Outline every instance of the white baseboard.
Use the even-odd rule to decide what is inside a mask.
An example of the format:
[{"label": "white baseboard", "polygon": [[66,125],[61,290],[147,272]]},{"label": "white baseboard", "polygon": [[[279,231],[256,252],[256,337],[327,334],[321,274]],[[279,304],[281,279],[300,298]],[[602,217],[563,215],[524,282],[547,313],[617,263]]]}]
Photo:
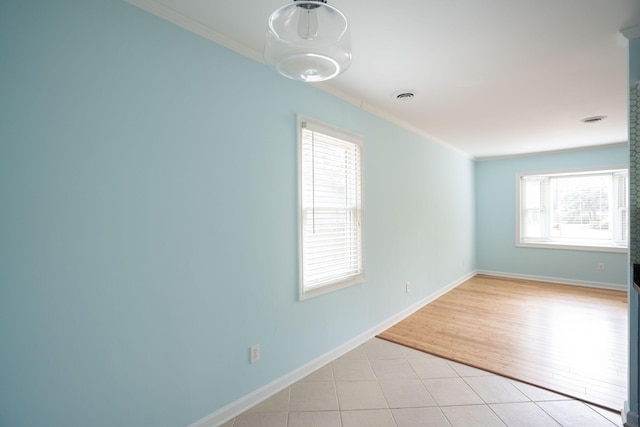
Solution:
[{"label": "white baseboard", "polygon": [[[386,320],[370,330],[372,332],[371,337],[375,336],[408,317],[429,303],[440,297],[466,281],[475,276],[478,273],[474,271],[465,275],[419,301]],[[353,347],[354,349],[357,345]]]},{"label": "white baseboard", "polygon": [[475,275],[475,271],[458,279],[439,290],[382,322],[374,327],[321,356],[237,400],[188,426],[191,427],[216,427],[234,418],[254,406],[300,380],[320,368],[352,350],[409,316],[418,310],[461,284]]},{"label": "white baseboard", "polygon": [[582,281],[563,278],[559,278],[543,276],[527,275],[512,273],[508,273],[485,270],[478,270],[476,274],[482,274],[486,275],[510,278],[536,281],[571,285],[580,286],[603,289],[608,289],[628,292],[628,286],[624,285],[609,283],[590,281]]}]

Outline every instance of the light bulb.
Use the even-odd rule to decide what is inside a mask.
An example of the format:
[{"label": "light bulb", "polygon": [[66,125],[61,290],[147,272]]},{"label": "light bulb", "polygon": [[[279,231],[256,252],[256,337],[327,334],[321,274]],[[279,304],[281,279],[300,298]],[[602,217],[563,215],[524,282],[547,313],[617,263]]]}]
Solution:
[{"label": "light bulb", "polygon": [[298,33],[301,38],[307,40],[311,40],[318,36],[318,18],[316,12],[313,8],[304,8],[299,17],[298,26]]}]

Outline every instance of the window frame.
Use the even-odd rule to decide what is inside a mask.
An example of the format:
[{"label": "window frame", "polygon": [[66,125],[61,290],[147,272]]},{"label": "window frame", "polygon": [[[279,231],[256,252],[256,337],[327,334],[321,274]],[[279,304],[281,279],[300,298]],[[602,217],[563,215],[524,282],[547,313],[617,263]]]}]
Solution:
[{"label": "window frame", "polygon": [[[555,249],[565,249],[570,250],[627,253],[629,244],[628,238],[629,210],[629,192],[628,188],[629,178],[628,165],[597,168],[589,168],[520,173],[516,174],[515,181],[516,190],[515,217],[516,221],[515,228],[515,241],[516,247]],[[522,205],[522,185],[524,177],[534,177],[549,178],[569,176],[612,174],[612,176],[621,172],[626,173],[626,190],[627,230],[626,234],[627,240],[624,244],[616,242],[614,236],[606,243],[597,242],[597,240],[587,240],[583,241],[548,237],[526,239],[522,236],[523,230],[524,207]],[[551,226],[549,214],[545,214],[544,222],[547,229]],[[612,194],[609,204],[614,205],[614,195]],[[612,192],[616,192],[614,187]]]},{"label": "window frame", "polygon": [[[299,300],[304,300],[363,283],[365,279],[364,244],[364,200],[363,137],[358,134],[347,131],[300,114],[296,117],[297,131],[297,155],[298,177],[298,255],[299,277]],[[359,153],[358,163],[359,167],[359,209],[356,209],[359,226],[359,270],[357,274],[343,276],[338,279],[322,284],[307,286],[305,282],[305,250],[304,217],[307,209],[303,204],[304,197],[303,192],[304,167],[303,162],[303,128],[305,128],[355,146]]]}]

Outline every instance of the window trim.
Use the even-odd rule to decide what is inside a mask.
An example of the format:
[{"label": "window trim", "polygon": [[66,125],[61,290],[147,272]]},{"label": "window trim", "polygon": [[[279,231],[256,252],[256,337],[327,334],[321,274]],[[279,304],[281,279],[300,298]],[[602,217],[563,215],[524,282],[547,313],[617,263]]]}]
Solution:
[{"label": "window trim", "polygon": [[629,165],[587,168],[551,170],[535,172],[517,173],[515,177],[515,190],[516,194],[515,201],[515,246],[519,247],[586,251],[608,252],[619,253],[627,253],[629,244],[628,240],[625,246],[613,242],[610,244],[594,245],[592,240],[589,244],[572,241],[523,241],[521,235],[522,208],[521,205],[521,179],[525,176],[548,176],[590,174],[595,174],[619,171],[624,170],[627,172],[627,210],[629,210],[628,182],[629,178]]},{"label": "window trim", "polygon": [[[298,190],[298,237],[299,301],[304,300],[363,283],[365,279],[364,226],[364,195],[365,191],[364,182],[363,136],[344,130],[300,114],[296,118]],[[360,154],[359,162],[360,174],[360,207],[359,211],[360,229],[360,273],[356,275],[328,284],[305,288],[304,277],[304,252],[303,217],[304,213],[303,200],[303,170],[302,166],[303,146],[303,139],[302,134],[304,123],[314,131],[358,145]]]}]

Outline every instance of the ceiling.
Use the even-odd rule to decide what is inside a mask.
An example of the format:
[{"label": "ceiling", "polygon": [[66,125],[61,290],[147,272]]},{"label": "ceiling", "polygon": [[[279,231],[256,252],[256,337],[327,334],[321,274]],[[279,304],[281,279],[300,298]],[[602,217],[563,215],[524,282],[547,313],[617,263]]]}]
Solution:
[{"label": "ceiling", "polygon": [[[330,81],[314,84],[320,88],[477,159],[623,143],[628,140],[627,40],[619,31],[640,24],[640,0],[329,0],[329,4],[341,10],[350,21],[354,62],[345,73]],[[273,10],[288,2],[280,0],[126,0],[148,11],[261,62],[267,18]],[[587,125],[580,120],[591,116],[608,116],[605,120]],[[411,100],[397,100],[396,95],[402,91],[415,92]]]}]

